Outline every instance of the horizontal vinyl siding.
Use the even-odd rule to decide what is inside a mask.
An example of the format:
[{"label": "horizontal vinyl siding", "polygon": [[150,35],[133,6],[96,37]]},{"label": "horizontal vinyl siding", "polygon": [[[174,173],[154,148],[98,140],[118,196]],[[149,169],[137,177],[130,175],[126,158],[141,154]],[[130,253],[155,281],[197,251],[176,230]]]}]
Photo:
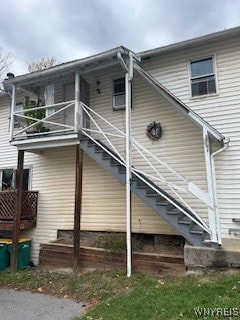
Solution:
[{"label": "horizontal vinyl siding", "polygon": [[[228,43],[215,45],[213,49],[203,46],[190,51],[184,50],[179,53],[152,59],[147,62],[143,62],[143,67],[155,76],[162,83],[207,121],[221,132],[231,139],[229,147],[223,154],[216,156],[216,168],[219,205],[223,235],[227,238],[229,227],[236,227],[231,218],[239,216],[240,200],[240,171],[239,164],[240,158],[239,125],[240,121],[239,104],[239,48],[228,50],[226,45],[231,46],[230,39]],[[202,131],[194,125],[162,98],[145,82],[138,76],[134,76],[133,86],[132,136],[157,156],[165,161],[204,190],[206,190],[206,177],[202,137]],[[39,202],[37,228],[23,234],[33,237],[33,259],[37,262],[39,244],[48,242],[56,238],[58,229],[73,230],[75,174],[75,147],[46,149],[40,155],[25,153],[25,165],[32,167],[32,190],[39,190]],[[124,231],[126,227],[125,206],[125,187],[91,159],[84,154],[83,192],[82,215],[81,226],[82,230],[105,231]],[[91,97],[91,107],[124,132],[125,124],[125,111],[112,111],[112,79],[125,76],[120,66],[97,72],[85,78],[90,83]],[[216,52],[217,64],[219,93],[208,98],[190,99],[189,94],[187,62],[189,58],[200,58]],[[140,200],[133,195],[132,204],[132,227],[134,232],[173,234],[174,230]],[[1,113],[0,122],[1,133],[0,138],[0,168],[16,166],[17,162],[17,153],[15,148],[8,144],[8,122],[10,102],[8,98],[1,100],[0,109]],[[150,141],[146,135],[146,128],[152,121],[161,122],[163,134],[160,140],[155,142]],[[199,202],[189,198],[190,202],[200,216],[207,220],[207,210]],[[148,167],[133,150],[133,165],[148,172]],[[62,90],[63,86],[60,81],[56,86],[55,95],[56,101],[61,101],[64,96]],[[175,178],[165,171],[159,168],[164,176],[171,182],[176,182]],[[124,141],[115,140],[124,157]],[[102,128],[108,132],[112,131],[102,123]],[[100,88],[100,95],[95,91]],[[220,146],[214,145],[214,150]]]},{"label": "horizontal vinyl siding", "polygon": [[[133,89],[132,130],[132,136],[155,155],[169,164],[177,171],[184,175],[204,190],[206,190],[206,178],[204,156],[203,149],[202,134],[200,130],[162,98],[146,83],[139,77],[135,76],[133,83]],[[119,129],[124,131],[125,117],[125,111],[112,111],[112,101],[110,96],[112,85],[112,79],[125,75],[117,70],[112,70],[112,72],[96,74],[94,78],[89,79],[92,88],[91,97],[91,107]],[[162,137],[159,141],[153,142],[146,137],[146,128],[153,121],[160,122],[163,129],[163,133]],[[146,172],[150,173],[149,167],[141,157],[132,148],[133,166]],[[203,218],[207,218],[207,212],[206,207],[201,205],[200,202],[186,196],[190,204],[192,204],[198,214]],[[149,216],[145,226],[146,232],[156,232],[156,228],[153,229],[154,224],[153,215]],[[175,177],[159,167],[157,167],[167,180],[171,182],[177,182]],[[124,140],[121,144],[118,139],[111,139],[120,146],[121,153],[125,158],[124,145]],[[107,125],[102,122],[102,129],[106,132],[116,133]],[[97,94],[94,89],[97,79],[100,83],[99,88],[102,94]],[[168,188],[166,191],[172,192]],[[135,202],[132,203],[134,208]],[[172,232],[170,227],[169,232]]]},{"label": "horizontal vinyl siding", "polygon": [[[126,231],[125,196],[125,186],[121,184],[113,177],[101,167],[94,162],[91,158],[84,156],[83,197],[83,212],[81,226],[82,230],[109,231]],[[133,232],[156,233],[173,233],[173,230],[163,221],[149,208],[140,200],[133,196],[132,212],[133,216],[133,225],[132,223]]]},{"label": "horizontal vinyl siding", "polygon": [[[188,50],[186,49],[179,52],[151,59],[147,62],[143,62],[144,68],[153,75],[164,85],[221,133],[230,139],[229,147],[221,154],[216,157],[216,170],[219,208],[222,233],[223,237],[230,237],[229,232],[229,228],[239,228],[238,224],[232,222],[232,218],[240,218],[240,111],[239,107],[240,103],[240,40],[239,36],[219,42],[213,42],[209,45],[196,46]],[[217,69],[217,79],[218,93],[204,97],[190,98],[188,79],[188,60],[205,57],[215,53]]]}]

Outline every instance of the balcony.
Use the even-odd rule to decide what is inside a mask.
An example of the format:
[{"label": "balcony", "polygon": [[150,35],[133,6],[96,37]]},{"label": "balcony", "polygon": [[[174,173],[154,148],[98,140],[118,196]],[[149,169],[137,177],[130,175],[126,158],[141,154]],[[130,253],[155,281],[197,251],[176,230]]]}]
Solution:
[{"label": "balcony", "polygon": [[11,144],[16,146],[20,149],[28,150],[59,146],[78,144],[78,139],[79,123],[82,117],[80,107],[80,102],[76,102],[75,100],[68,101],[49,105],[36,105],[28,109],[22,108],[19,110],[14,110],[11,117],[10,138]]},{"label": "balcony", "polygon": [[[21,212],[20,221],[20,230],[24,230],[32,228],[36,226],[37,213],[38,195],[38,191],[23,191],[22,198]],[[12,230],[16,207],[16,202],[17,196],[16,192],[12,191],[0,191],[0,230]]]},{"label": "balcony", "polygon": [[[21,82],[13,86],[12,93],[11,113],[10,124],[10,143],[18,148],[18,150],[23,150],[35,152],[50,147],[59,147],[79,144],[79,139],[78,137],[80,129],[84,126],[86,127],[86,118],[83,111],[82,103],[89,105],[90,97],[90,87],[86,80],[78,73],[71,73],[68,75],[58,74],[52,79],[52,83],[49,83],[49,79],[36,79],[32,82]],[[80,99],[80,91],[81,93],[81,102]]]}]

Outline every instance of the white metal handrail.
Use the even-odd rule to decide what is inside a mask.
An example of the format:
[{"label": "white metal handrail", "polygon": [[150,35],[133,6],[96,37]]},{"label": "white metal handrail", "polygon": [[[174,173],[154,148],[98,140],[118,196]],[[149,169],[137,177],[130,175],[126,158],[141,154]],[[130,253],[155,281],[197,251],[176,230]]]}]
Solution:
[{"label": "white metal handrail", "polygon": [[[86,105],[82,103],[82,107],[84,111],[86,115],[87,114],[94,124],[98,130],[93,130],[96,132],[94,133],[99,133],[104,137],[106,141],[115,153],[125,162],[124,158],[122,156],[111,141],[108,137],[110,134],[103,131],[98,124],[91,114],[90,111],[97,117],[99,118],[109,125],[119,133],[120,133],[119,137],[122,138],[124,138],[124,133],[122,132],[117,128],[101,116],[97,113],[91,109]],[[87,132],[90,131],[88,128],[83,128],[83,131]],[[118,137],[115,135],[110,135],[113,136]]]},{"label": "white metal handrail", "polygon": [[[131,145],[133,150],[137,151],[137,160],[141,157],[149,170],[145,170],[136,167],[134,162],[131,168],[131,172],[137,176],[153,189],[158,194],[166,198],[166,195],[161,193],[158,189],[151,185],[149,183],[143,176],[148,177],[153,181],[168,188],[177,198],[191,213],[179,206],[179,209],[187,216],[209,233],[210,233],[210,229],[206,224],[191,207],[183,197],[183,193],[193,196],[198,199],[203,203],[207,204],[196,194],[190,192],[189,187],[190,183],[195,186],[191,181],[175,170],[171,166],[161,159],[160,159],[137,141],[137,140],[131,137]],[[125,151],[121,151],[119,142],[124,144],[126,134],[106,119],[91,108],[80,101],[80,108],[82,108],[83,114],[90,119],[91,124],[91,128],[83,127],[81,131],[115,159],[124,166],[126,166],[125,155]],[[54,117],[64,113],[67,109],[72,108],[73,115],[77,112],[76,107],[76,100],[69,101],[45,106],[31,108],[31,111],[44,109],[45,110],[54,108],[54,112],[41,119],[33,118],[24,114],[30,110],[19,110],[14,112],[13,117],[20,119],[23,121],[28,120],[36,121],[35,122],[19,130],[15,130],[13,137],[19,137],[33,127],[40,123],[46,124],[52,126],[60,127],[59,130],[55,128],[51,133],[63,133],[75,130],[75,122],[70,125],[63,122],[55,121]],[[180,186],[165,178],[163,174],[169,173],[180,181]],[[39,133],[31,133],[31,136],[45,135],[50,134],[47,132],[43,132]],[[101,142],[100,143],[97,139],[100,134],[101,138]],[[102,129],[101,124],[104,123],[104,130]],[[164,173],[160,172],[159,168],[163,169]],[[168,201],[172,203],[171,197]],[[106,147],[102,143],[106,143]],[[118,142],[116,144],[116,138]]]},{"label": "white metal handrail", "polygon": [[[179,193],[178,191],[188,194],[193,195],[188,189],[177,185],[171,182],[167,181],[154,165],[150,159],[154,160],[158,165],[160,165],[187,185],[191,181],[185,177],[181,174],[176,171],[164,161],[160,159],[153,154],[147,149],[139,143],[136,139],[132,138],[131,140],[131,144],[138,153],[144,160],[151,169],[155,175],[150,174],[142,170],[132,167],[131,171],[136,175],[148,185],[157,193],[165,198],[166,198],[166,195],[161,193],[158,189],[151,185],[142,175],[156,181],[162,182],[166,186],[175,194],[178,199],[191,213],[191,214],[185,210],[181,207],[177,205],[169,198],[167,200],[174,205],[198,225],[200,225],[206,232],[211,233],[211,232],[208,226],[197,214],[193,209],[184,199]],[[126,167],[126,162],[123,155],[118,151],[116,147],[110,139],[112,137],[120,139],[125,139],[125,133],[111,123],[85,104],[81,103],[82,108],[97,129],[82,128],[82,132],[86,135],[98,145],[104,149],[108,153],[120,163]],[[105,127],[109,127],[118,133],[117,134],[106,132],[108,130],[103,131],[100,126],[97,122],[97,118],[101,119],[105,123]],[[107,148],[105,148],[102,144],[98,142],[97,138],[93,137],[90,133],[100,134],[104,140],[112,150],[112,152]],[[119,158],[114,155],[116,154]]]}]

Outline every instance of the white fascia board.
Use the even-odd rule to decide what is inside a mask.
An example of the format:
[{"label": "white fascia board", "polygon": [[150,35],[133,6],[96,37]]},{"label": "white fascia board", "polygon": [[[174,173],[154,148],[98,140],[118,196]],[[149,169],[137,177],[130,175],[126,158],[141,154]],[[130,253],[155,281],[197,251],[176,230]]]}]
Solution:
[{"label": "white fascia board", "polygon": [[37,150],[43,150],[47,148],[61,147],[64,146],[76,145],[80,143],[79,139],[78,134],[71,134],[63,136],[59,136],[45,137],[46,138],[41,137],[37,137],[30,139],[30,138],[23,140],[16,140],[10,141],[10,145],[17,147],[18,150],[23,150],[31,152],[33,151],[33,152]]},{"label": "white fascia board", "polygon": [[193,111],[190,111],[188,114],[188,115],[194,122],[199,124],[201,127],[209,132],[209,134],[217,140],[221,142],[226,138],[222,135],[214,128],[202,118],[197,114]]},{"label": "white fascia board", "polygon": [[17,77],[6,80],[6,83],[15,84],[23,84],[26,82],[30,82],[35,80],[39,78],[49,77],[50,76],[54,77],[55,75],[59,73],[66,72],[80,68],[90,64],[96,64],[96,62],[116,56],[118,52],[128,55],[131,51],[126,48],[122,46],[115,48],[101,53],[77,60],[64,63],[39,71],[18,76]]}]

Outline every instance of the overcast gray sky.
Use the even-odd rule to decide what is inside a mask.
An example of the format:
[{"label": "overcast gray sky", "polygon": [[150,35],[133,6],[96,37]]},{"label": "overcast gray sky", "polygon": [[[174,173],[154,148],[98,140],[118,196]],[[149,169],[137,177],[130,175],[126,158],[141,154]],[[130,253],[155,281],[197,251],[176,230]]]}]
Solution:
[{"label": "overcast gray sky", "polygon": [[240,0],[0,0],[0,47],[4,48],[5,52],[12,52],[14,63],[10,70],[17,75],[27,72],[26,61],[39,61],[44,57],[55,57],[58,63],[69,61],[107,50],[116,46],[123,45],[136,52],[146,50],[228,28],[240,26]]}]

